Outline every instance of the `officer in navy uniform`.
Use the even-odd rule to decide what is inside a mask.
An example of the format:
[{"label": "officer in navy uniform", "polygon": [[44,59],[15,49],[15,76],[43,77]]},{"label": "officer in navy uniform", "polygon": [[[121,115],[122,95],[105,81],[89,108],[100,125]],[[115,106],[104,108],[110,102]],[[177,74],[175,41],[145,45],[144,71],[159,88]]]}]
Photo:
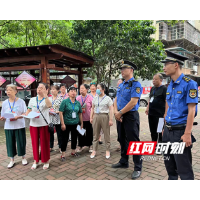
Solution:
[{"label": "officer in navy uniform", "polygon": [[164,161],[167,172],[169,177],[167,178],[170,180],[177,180],[179,175],[182,180],[194,180],[194,175],[192,167],[192,153],[191,155],[192,142],[195,142],[195,138],[192,134],[192,130],[194,118],[197,114],[198,98],[198,87],[197,83],[184,75],[181,71],[184,61],[189,58],[183,56],[166,50],[167,58],[163,61],[164,65],[164,71],[166,75],[170,76],[172,80],[169,85],[167,90],[166,97],[167,103],[165,113],[165,121],[166,123],[164,129],[162,141],[171,143],[178,142],[186,142],[185,148],[183,154],[170,154],[170,147],[168,153],[164,155],[170,157],[170,159]]},{"label": "officer in navy uniform", "polygon": [[[119,86],[117,91],[117,95],[114,104],[114,112],[117,123],[117,129],[119,140],[121,147],[121,158],[118,164],[112,164],[112,168],[128,168],[129,166],[128,161],[129,157],[127,153],[129,142],[134,141],[140,141],[139,136],[140,123],[138,110],[140,101],[140,97],[142,92],[142,88],[140,83],[134,80],[133,75],[133,71],[138,68],[133,62],[123,60],[121,68],[120,66],[122,76],[125,80]],[[132,175],[132,179],[138,178],[141,174],[142,166],[142,162],[141,155],[134,155],[133,157],[134,167],[134,171]]]}]

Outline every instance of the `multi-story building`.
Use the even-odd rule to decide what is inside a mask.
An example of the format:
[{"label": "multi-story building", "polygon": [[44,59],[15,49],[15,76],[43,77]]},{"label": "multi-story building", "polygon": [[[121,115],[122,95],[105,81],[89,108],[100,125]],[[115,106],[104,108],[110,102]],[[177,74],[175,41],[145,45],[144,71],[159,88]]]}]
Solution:
[{"label": "multi-story building", "polygon": [[186,21],[181,21],[173,25],[168,24],[166,21],[154,21],[154,25],[156,26],[156,32],[154,36],[156,40],[160,40],[164,45],[165,49],[178,53],[185,56],[189,58],[185,63],[183,69],[183,73],[188,74],[200,75],[200,20],[184,20]]}]

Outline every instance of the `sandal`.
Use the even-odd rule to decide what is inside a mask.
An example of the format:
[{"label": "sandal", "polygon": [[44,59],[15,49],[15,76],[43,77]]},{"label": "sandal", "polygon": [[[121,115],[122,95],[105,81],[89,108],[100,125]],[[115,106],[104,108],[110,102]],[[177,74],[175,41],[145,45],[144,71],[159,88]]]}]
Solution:
[{"label": "sandal", "polygon": [[39,165],[34,163],[31,168],[33,170],[35,170],[37,167]]},{"label": "sandal", "polygon": [[49,168],[49,163],[47,163],[43,165],[43,170],[45,170]]},{"label": "sandal", "polygon": [[75,153],[71,153],[71,156],[78,157],[79,155]]},{"label": "sandal", "polygon": [[61,161],[65,161],[65,157],[61,156]]}]

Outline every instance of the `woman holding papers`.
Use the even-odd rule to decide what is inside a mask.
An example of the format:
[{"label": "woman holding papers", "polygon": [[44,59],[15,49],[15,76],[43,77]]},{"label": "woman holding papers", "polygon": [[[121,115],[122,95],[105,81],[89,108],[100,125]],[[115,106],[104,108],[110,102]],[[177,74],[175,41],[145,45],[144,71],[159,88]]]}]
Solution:
[{"label": "woman holding papers", "polygon": [[[110,126],[114,125],[113,124],[113,103],[110,97],[106,95],[108,93],[106,89],[106,86],[102,83],[97,86],[97,91],[96,91],[98,95],[93,99],[91,112],[90,119],[91,124],[92,122],[94,135],[93,144],[93,151],[90,157],[93,158],[95,157],[97,149],[98,149],[98,141],[100,133],[101,128],[102,129],[104,133],[105,142],[106,146],[106,158],[109,159],[110,157]],[[108,114],[109,112],[110,116]]]},{"label": "woman holding papers", "polygon": [[72,150],[71,155],[73,156],[77,156],[77,155],[75,151],[77,143],[77,139],[79,132],[78,134],[77,127],[80,123],[81,124],[81,128],[83,128],[82,111],[81,105],[80,105],[79,101],[76,101],[76,98],[77,92],[75,87],[70,87],[68,91],[69,97],[68,99],[63,100],[60,106],[60,110],[59,108],[60,113],[61,129],[62,129],[61,133],[62,137],[61,152],[62,150],[61,160],[64,161],[65,159],[65,153],[67,146],[69,135],[70,130],[71,132],[71,148]]},{"label": "woman holding papers", "polygon": [[[61,151],[61,139],[62,141],[61,134],[61,128],[59,112],[60,105],[63,99],[59,96],[58,97],[59,88],[60,90],[59,86],[55,85],[52,85],[51,87],[51,91],[52,97],[50,97],[52,101],[52,106],[49,111],[50,116],[50,120],[52,124],[53,123],[55,128],[56,128],[58,142],[59,148],[60,153]],[[54,150],[53,149],[54,143],[54,132],[51,132],[50,135],[50,151]]]},{"label": "woman holding papers", "polygon": [[[28,109],[26,113],[27,116],[31,111],[34,112],[41,114],[41,115],[35,118],[30,119],[30,132],[32,143],[33,152],[34,162],[31,168],[33,170],[37,168],[40,159],[41,157],[41,162],[44,163],[43,168],[44,169],[48,169],[49,167],[50,153],[50,134],[48,130],[48,125],[50,122],[49,111],[49,107],[50,109],[52,105],[51,98],[48,98],[48,88],[47,84],[43,83],[38,84],[37,93],[37,97],[35,97],[31,98],[28,105]],[[41,145],[41,155],[39,152],[39,145],[40,147]],[[40,146],[39,144],[39,140],[40,142]]]},{"label": "woman holding papers", "polygon": [[77,101],[79,101],[81,105],[82,109],[83,123],[83,128],[86,129],[86,134],[82,136],[81,134],[78,134],[78,146],[80,147],[77,152],[81,152],[84,146],[86,146],[90,147],[89,153],[90,152],[92,152],[92,148],[93,134],[93,130],[92,125],[90,122],[90,115],[92,106],[92,102],[93,98],[89,95],[87,94],[89,87],[88,85],[84,84],[83,83],[80,87],[80,94],[77,98]]},{"label": "woman holding papers", "polygon": [[[5,120],[4,129],[5,129],[6,141],[7,153],[11,160],[8,166],[6,167],[11,168],[15,165],[14,159],[14,155],[15,157],[18,153],[18,156],[22,156],[22,163],[23,165],[27,165],[28,163],[26,159],[25,160],[26,148],[26,139],[25,122],[24,118],[21,115],[25,113],[27,109],[26,110],[26,105],[24,101],[16,96],[17,92],[17,86],[11,84],[6,86],[6,91],[9,98],[3,102],[2,107],[0,120]],[[11,118],[13,113],[13,118]],[[16,146],[16,142],[17,144],[17,149]]]}]

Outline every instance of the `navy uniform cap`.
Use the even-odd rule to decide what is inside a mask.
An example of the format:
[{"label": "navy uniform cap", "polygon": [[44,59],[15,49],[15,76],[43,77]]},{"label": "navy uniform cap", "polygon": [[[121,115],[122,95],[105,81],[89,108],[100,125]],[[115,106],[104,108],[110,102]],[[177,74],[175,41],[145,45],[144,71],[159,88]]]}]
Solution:
[{"label": "navy uniform cap", "polygon": [[166,60],[161,61],[162,63],[171,62],[177,62],[181,64],[184,64],[184,61],[187,60],[188,60],[188,58],[179,54],[172,52],[168,50],[165,50],[165,54],[168,56],[164,59]]},{"label": "navy uniform cap", "polygon": [[118,62],[121,62],[122,66],[120,67],[119,68],[119,69],[126,68],[130,68],[134,70],[137,70],[138,68],[135,64],[129,61],[125,60],[122,60]]}]

